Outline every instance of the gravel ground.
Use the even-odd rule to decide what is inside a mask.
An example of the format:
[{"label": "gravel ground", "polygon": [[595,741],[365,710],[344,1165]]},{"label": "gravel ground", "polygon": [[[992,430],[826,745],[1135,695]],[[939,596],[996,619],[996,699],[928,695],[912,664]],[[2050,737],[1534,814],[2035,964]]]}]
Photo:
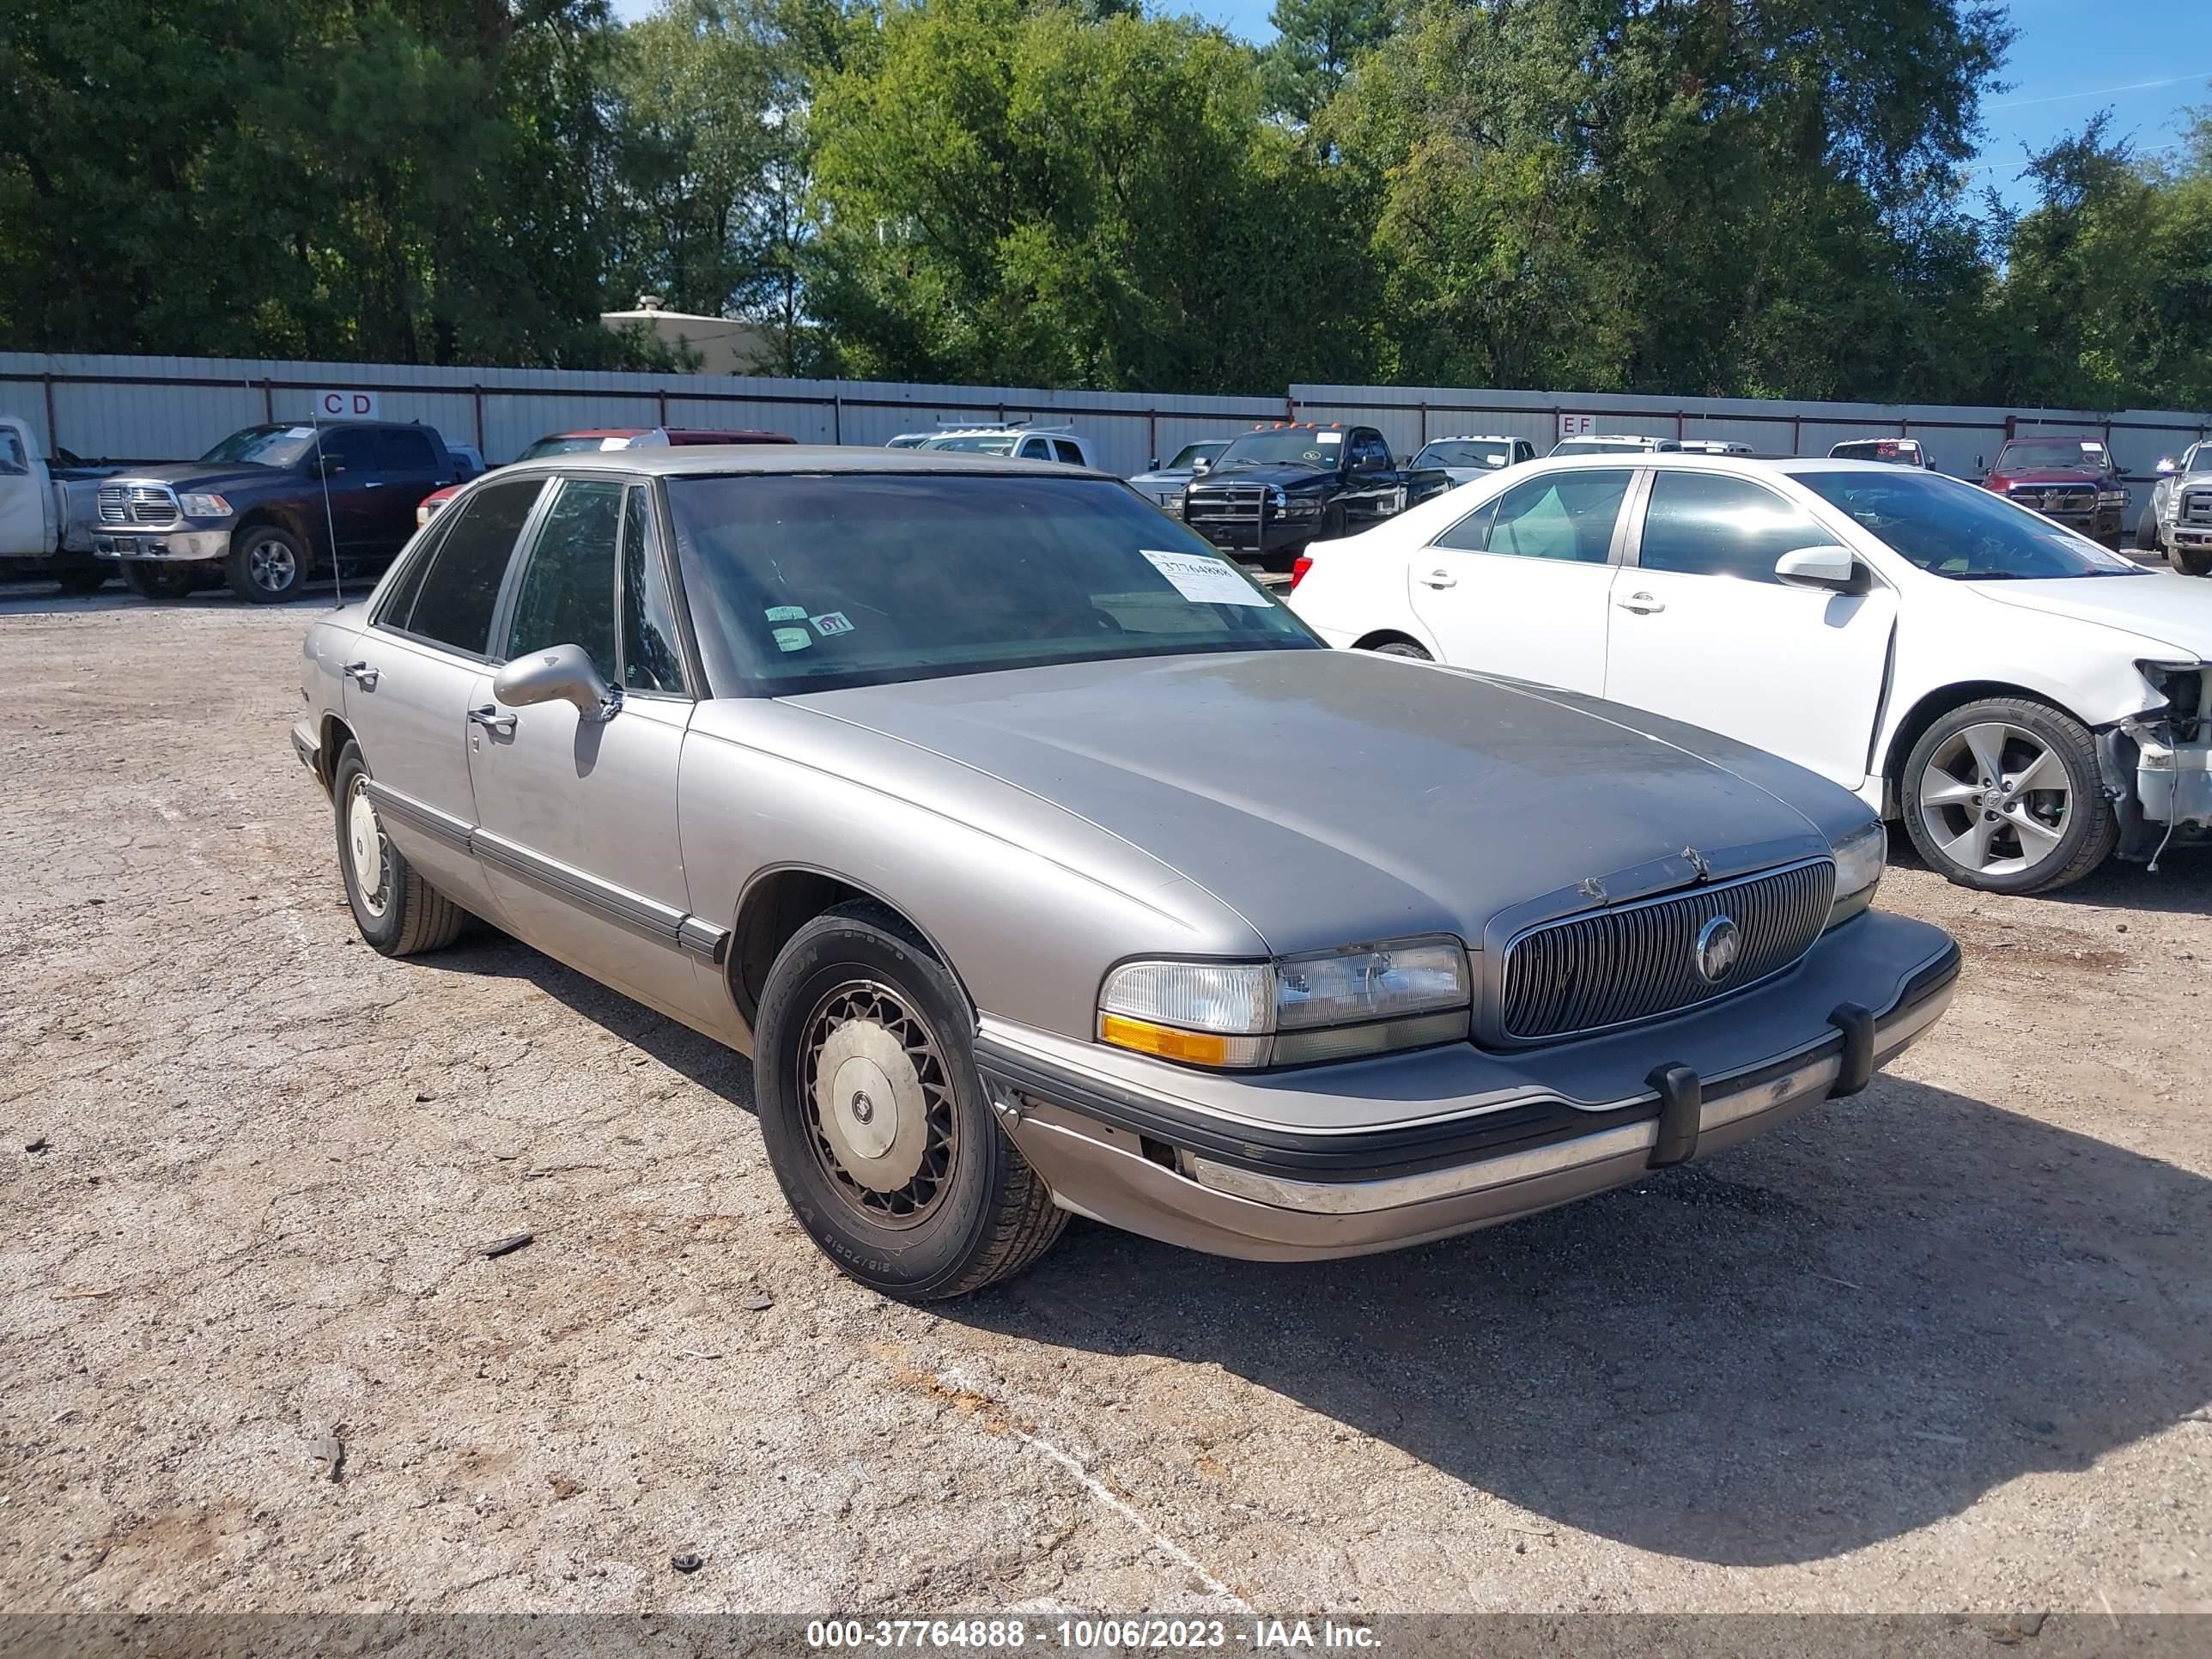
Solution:
[{"label": "gravel ground", "polygon": [[[14,1609],[1107,1609],[2087,1611],[2212,1610],[2212,1159],[2199,990],[2212,950],[2212,860],[2107,870],[2057,900],[1977,898],[1908,866],[1893,872],[1883,902],[1953,928],[1967,966],[1948,1021],[1871,1089],[1736,1152],[1524,1223],[1400,1255],[1308,1267],[1225,1263],[1079,1224],[1025,1279],[934,1313],[890,1305],[837,1277],[789,1220],[760,1151],[744,1060],[493,933],[404,964],[359,945],[340,894],[328,808],[288,750],[304,609],[52,599],[28,588],[0,601],[0,993],[1,1606]],[[526,1231],[533,1243],[492,1260],[483,1245]]]}]

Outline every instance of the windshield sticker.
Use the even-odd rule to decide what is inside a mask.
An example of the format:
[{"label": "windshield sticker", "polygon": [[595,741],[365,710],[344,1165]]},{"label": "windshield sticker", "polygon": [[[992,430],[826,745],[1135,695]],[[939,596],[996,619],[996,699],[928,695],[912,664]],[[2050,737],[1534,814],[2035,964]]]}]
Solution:
[{"label": "windshield sticker", "polygon": [[1224,560],[1208,556],[1140,550],[1141,556],[1152,564],[1184,599],[1194,603],[1262,606],[1273,603],[1268,596],[1255,588],[1234,567]]},{"label": "windshield sticker", "polygon": [[813,617],[810,619],[816,630],[825,638],[853,631],[854,626],[842,612],[830,612]]},{"label": "windshield sticker", "polygon": [[296,439],[313,438],[315,434],[315,428],[295,426],[289,428],[282,434],[286,437]]},{"label": "windshield sticker", "polygon": [[803,607],[790,605],[781,605],[766,609],[763,615],[769,623],[799,622],[806,620],[807,615]]},{"label": "windshield sticker", "polygon": [[1323,445],[1340,444],[1342,441],[1342,434],[1332,431],[1322,431],[1316,434],[1316,441]]},{"label": "windshield sticker", "polygon": [[774,629],[773,636],[780,652],[789,653],[811,648],[814,639],[805,629],[785,627]]},{"label": "windshield sticker", "polygon": [[1483,458],[1485,465],[1492,468],[1502,468],[1506,463],[1506,457],[1498,454],[1490,454]]},{"label": "windshield sticker", "polygon": [[2094,456],[2102,453],[2102,446],[2097,443],[2084,441],[2080,446],[2081,451],[2085,455]]}]

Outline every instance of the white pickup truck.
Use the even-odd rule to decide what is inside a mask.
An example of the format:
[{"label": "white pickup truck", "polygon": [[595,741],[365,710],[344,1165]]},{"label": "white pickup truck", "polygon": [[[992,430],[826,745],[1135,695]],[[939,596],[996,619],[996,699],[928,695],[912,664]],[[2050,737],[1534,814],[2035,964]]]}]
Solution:
[{"label": "white pickup truck", "polygon": [[50,577],[69,592],[89,592],[100,588],[109,572],[94,557],[91,533],[98,483],[97,477],[55,477],[55,468],[41,454],[28,423],[19,418],[0,414],[0,580]]}]

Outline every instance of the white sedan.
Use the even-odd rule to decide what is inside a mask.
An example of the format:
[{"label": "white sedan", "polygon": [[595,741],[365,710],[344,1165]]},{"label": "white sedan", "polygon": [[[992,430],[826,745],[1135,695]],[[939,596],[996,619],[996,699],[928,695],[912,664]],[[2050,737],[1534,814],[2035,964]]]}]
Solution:
[{"label": "white sedan", "polygon": [[1869,462],[1650,454],[1551,459],[1455,489],[1356,537],[1310,547],[1289,603],[1328,641],[1559,687],[1672,717],[1768,750],[1838,781],[1903,824],[1929,864],[1962,885],[2015,894],[2074,882],[2110,855],[2154,861],[2167,847],[2212,841],[2212,724],[2204,720],[2212,647],[2212,588],[2148,569],[1985,490],[1936,474]]}]

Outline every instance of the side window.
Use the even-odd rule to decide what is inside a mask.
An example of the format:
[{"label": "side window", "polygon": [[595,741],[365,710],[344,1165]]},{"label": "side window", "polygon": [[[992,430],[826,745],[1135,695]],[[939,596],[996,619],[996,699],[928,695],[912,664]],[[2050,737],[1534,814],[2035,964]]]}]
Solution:
[{"label": "side window", "polygon": [[618,669],[615,647],[615,575],[624,486],[612,481],[560,480],[557,494],[543,519],[522,575],[502,655],[509,659],[553,645],[574,643],[584,648],[602,676],[611,682]]},{"label": "side window", "polygon": [[1607,562],[1616,520],[1632,474],[1626,469],[1563,471],[1516,485],[1501,495],[1486,544],[1489,552],[1516,556],[1597,564]]},{"label": "side window", "polygon": [[623,683],[630,690],[683,695],[686,688],[674,616],[674,605],[653,541],[648,489],[636,486],[628,489],[622,537]]},{"label": "side window", "polygon": [[404,629],[422,584],[424,576],[457,517],[449,508],[433,520],[430,526],[421,534],[420,545],[399,568],[384,599],[378,606],[372,620],[374,624]]},{"label": "side window", "polygon": [[1498,499],[1493,498],[1456,522],[1434,538],[1431,544],[1436,547],[1471,551],[1482,551],[1487,549],[1489,532],[1498,506]]},{"label": "side window", "polygon": [[426,433],[405,428],[384,428],[374,432],[376,461],[380,470],[394,473],[427,476],[440,471],[437,448]]},{"label": "side window", "polygon": [[1353,441],[1353,463],[1355,470],[1360,471],[1387,471],[1391,467],[1391,454],[1387,446],[1376,433],[1363,431],[1355,435]]},{"label": "side window", "polygon": [[27,476],[30,471],[27,457],[19,434],[11,429],[0,430],[0,475]]},{"label": "side window", "polygon": [[1526,441],[1516,441],[1514,448],[1514,459],[1516,463],[1534,459],[1534,446]]},{"label": "side window", "polygon": [[1050,449],[1044,439],[1034,437],[1024,440],[1018,453],[1019,459],[1051,459]]},{"label": "side window", "polygon": [[343,428],[323,433],[320,441],[321,454],[337,463],[346,472],[357,472],[373,469],[376,464],[377,456],[372,446],[373,434],[362,428]]},{"label": "side window", "polygon": [[1695,472],[1660,471],[1654,478],[1641,543],[1640,565],[1646,569],[1778,582],[1773,566],[1784,554],[1801,548],[1829,544],[1834,539],[1797,507],[1763,488],[1736,478]]},{"label": "side window", "polygon": [[543,489],[543,480],[535,478],[489,485],[460,507],[445,509],[458,515],[428,565],[408,617],[403,623],[394,611],[391,624],[420,636],[477,656],[485,653],[496,599],[518,538]]},{"label": "side window", "polygon": [[1087,465],[1078,445],[1067,440],[1054,440],[1054,447],[1058,460],[1062,463],[1079,466]]}]

